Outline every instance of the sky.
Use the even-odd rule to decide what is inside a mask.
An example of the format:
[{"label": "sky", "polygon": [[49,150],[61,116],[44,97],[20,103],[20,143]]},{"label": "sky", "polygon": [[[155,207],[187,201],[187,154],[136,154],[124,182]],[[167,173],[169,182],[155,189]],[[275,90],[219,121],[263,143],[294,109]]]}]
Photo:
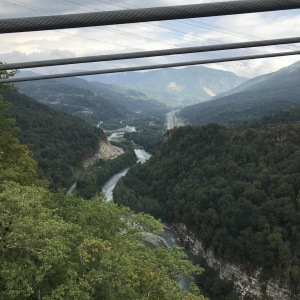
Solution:
[{"label": "sky", "polygon": [[[7,63],[96,55],[163,49],[247,41],[256,40],[295,37],[300,36],[300,9],[285,11],[258,13],[205,18],[166,21],[71,29],[21,33],[1,34],[0,47],[0,61]],[[0,19],[93,12],[152,7],[220,2],[219,0],[100,0],[0,0]],[[109,62],[82,64],[31,69],[29,70],[42,74],[52,74],[76,71],[93,70],[163,63],[179,62],[233,56],[300,50],[300,43],[290,45],[266,47],[205,53],[150,58]],[[207,67],[233,72],[238,75],[250,78],[264,74],[270,73],[300,60],[300,56],[295,56],[213,64],[207,65]]]}]

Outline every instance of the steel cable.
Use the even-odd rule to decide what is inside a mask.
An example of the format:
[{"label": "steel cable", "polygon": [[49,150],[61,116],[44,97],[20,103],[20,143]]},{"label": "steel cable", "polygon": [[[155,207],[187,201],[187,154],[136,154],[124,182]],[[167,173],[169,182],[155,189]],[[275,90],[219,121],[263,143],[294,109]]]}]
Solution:
[{"label": "steel cable", "polygon": [[214,63],[225,62],[238,61],[254,59],[276,57],[294,55],[299,55],[300,51],[292,51],[290,52],[283,52],[264,54],[252,55],[235,57],[211,59],[195,61],[172,63],[164,64],[160,64],[145,66],[141,66],[121,68],[102,70],[87,71],[57,74],[45,75],[29,77],[21,78],[16,78],[4,79],[0,80],[0,84],[5,83],[20,82],[25,81],[42,80],[47,79],[62,78],[80,76],[94,75],[105,74],[126,72],[133,71],[137,71],[159,69],[166,68],[187,66],[209,64]]},{"label": "steel cable", "polygon": [[294,38],[276,39],[272,40],[256,41],[237,43],[222,44],[202,46],[192,47],[178,48],[162,50],[158,50],[141,52],[124,53],[118,54],[113,54],[72,58],[58,59],[38,61],[24,62],[17,63],[5,64],[0,65],[0,70],[4,70],[19,69],[41,67],[74,64],[107,61],[129,59],[152,57],[157,56],[174,55],[181,54],[196,53],[210,51],[230,50],[234,49],[256,47],[266,46],[287,44],[296,43],[300,43],[300,37],[292,37]]},{"label": "steel cable", "polygon": [[177,19],[194,18],[228,15],[271,11],[292,9],[296,9],[300,8],[300,0],[248,0],[243,1],[234,1],[176,6],[160,7],[140,9],[134,9],[89,13],[49,16],[5,19],[0,20],[0,33],[8,33],[34,31],[73,28],[108,25],[143,22],[167,20]]}]

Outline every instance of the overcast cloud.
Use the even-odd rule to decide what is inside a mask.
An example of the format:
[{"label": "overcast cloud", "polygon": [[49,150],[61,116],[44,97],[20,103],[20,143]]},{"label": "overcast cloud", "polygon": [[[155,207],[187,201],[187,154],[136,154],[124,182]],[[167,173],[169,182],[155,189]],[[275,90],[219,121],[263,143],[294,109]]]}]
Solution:
[{"label": "overcast cloud", "polygon": [[[300,36],[300,10],[286,11],[218,17],[172,21],[168,21],[73,29],[37,32],[6,34],[1,34],[0,60],[7,63],[91,55],[136,51],[141,51],[177,47],[192,46],[262,39],[280,38]],[[123,9],[160,6],[219,2],[220,1],[178,0],[90,0],[83,1],[72,0],[0,0],[0,19],[10,18],[100,11],[104,10]],[[44,74],[70,71],[75,70],[88,70],[146,64],[182,61],[251,54],[300,49],[300,43],[291,46],[267,47],[256,49],[241,50],[185,55],[114,62],[98,63],[35,69],[33,71]],[[275,71],[294,62],[299,61],[299,56],[216,64],[207,66],[234,72],[242,76],[251,77]]]}]

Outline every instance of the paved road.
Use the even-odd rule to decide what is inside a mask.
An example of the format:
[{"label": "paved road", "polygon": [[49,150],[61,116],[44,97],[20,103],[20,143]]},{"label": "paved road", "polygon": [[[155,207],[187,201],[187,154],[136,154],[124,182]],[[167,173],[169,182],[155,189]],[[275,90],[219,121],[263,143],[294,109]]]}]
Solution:
[{"label": "paved road", "polygon": [[176,119],[175,114],[177,111],[178,110],[173,110],[175,111],[172,111],[168,113],[166,113],[167,129],[168,130],[170,130],[174,128],[175,126],[176,128]]}]

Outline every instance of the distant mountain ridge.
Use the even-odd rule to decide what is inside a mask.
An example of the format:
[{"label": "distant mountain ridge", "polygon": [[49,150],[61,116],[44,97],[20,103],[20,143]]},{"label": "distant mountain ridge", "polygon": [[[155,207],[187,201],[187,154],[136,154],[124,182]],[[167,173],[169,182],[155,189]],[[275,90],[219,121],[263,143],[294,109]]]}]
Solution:
[{"label": "distant mountain ridge", "polygon": [[121,87],[95,82],[91,82],[78,78],[65,78],[61,79],[54,79],[37,81],[23,82],[17,83],[20,92],[54,108],[82,118],[95,125],[102,121],[114,119],[131,117],[137,114],[149,114],[167,110],[163,104],[156,102],[150,99],[145,95],[136,91]]},{"label": "distant mountain ridge", "polygon": [[93,80],[108,84],[112,84],[134,89],[145,94],[154,99],[172,107],[184,106],[205,101],[216,95],[230,90],[245,82],[247,79],[236,75],[233,73],[200,66],[191,66],[193,67],[163,69],[144,72],[130,72],[115,74],[93,76]]},{"label": "distant mountain ridge", "polygon": [[269,85],[273,84],[273,85],[289,80],[288,78],[292,75],[297,75],[294,73],[299,71],[300,66],[300,62],[296,63],[291,65],[283,68],[277,71],[272,73],[259,76],[256,77],[249,80],[235,88],[227,92],[219,94],[214,98],[219,98],[234,94],[245,91],[249,90],[253,87],[258,90],[263,89],[265,88],[266,84]]},{"label": "distant mountain ridge", "polygon": [[297,107],[300,106],[300,62],[297,63],[273,73],[257,77],[246,82],[234,89],[228,92],[215,97],[210,101],[190,106],[185,108],[180,111],[180,116],[188,123],[194,125],[202,125],[215,122],[223,124],[230,124],[247,120],[254,118],[276,114],[293,106]]}]

